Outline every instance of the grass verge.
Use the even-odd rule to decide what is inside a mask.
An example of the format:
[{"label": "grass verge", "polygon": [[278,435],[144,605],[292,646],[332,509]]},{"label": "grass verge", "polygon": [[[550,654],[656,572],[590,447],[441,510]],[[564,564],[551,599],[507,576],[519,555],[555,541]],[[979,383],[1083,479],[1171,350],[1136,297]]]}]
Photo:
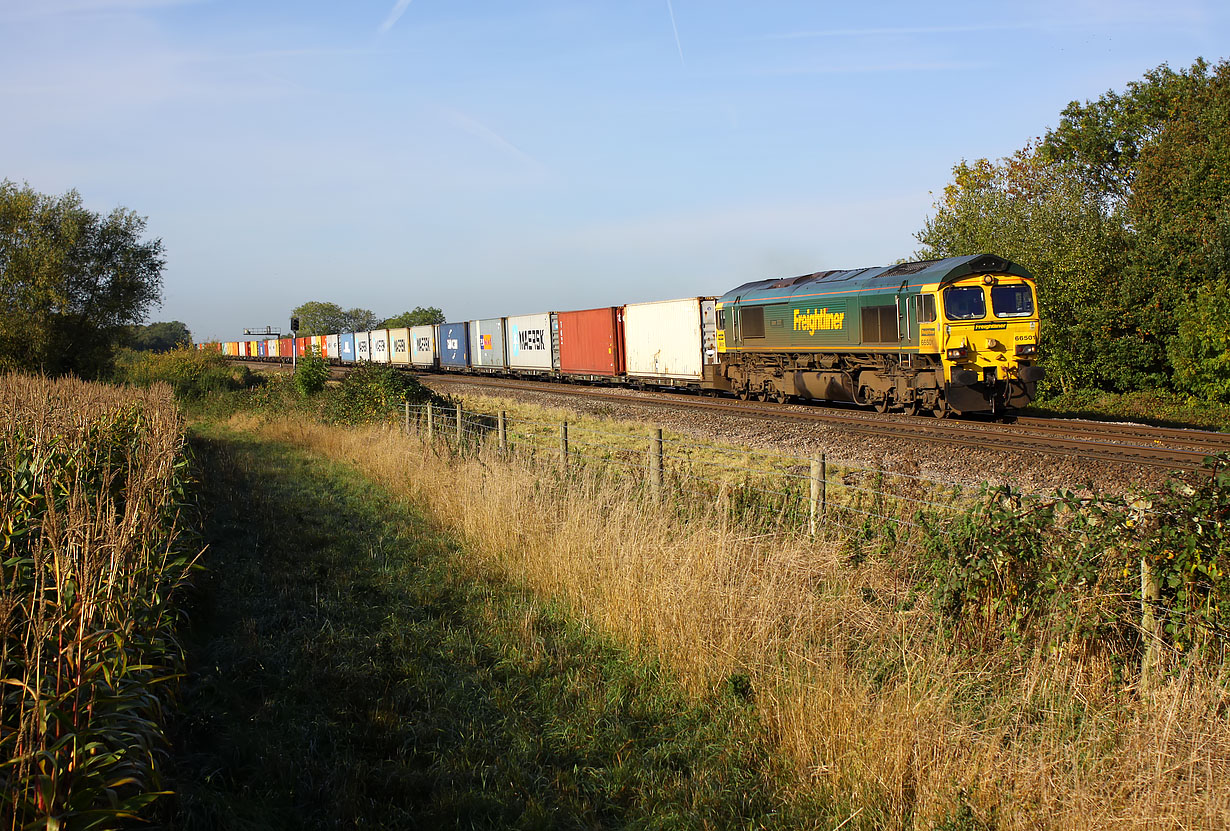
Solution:
[{"label": "grass verge", "polygon": [[196,599],[188,645],[191,668],[177,740],[176,801],[165,822],[177,828],[466,827],[764,827],[795,824],[807,806],[786,801],[775,784],[780,778],[747,699],[734,689],[699,700],[684,693],[659,663],[621,650],[614,642],[503,577],[349,466],[234,430],[207,426],[194,435],[212,514],[206,528],[208,575]]}]

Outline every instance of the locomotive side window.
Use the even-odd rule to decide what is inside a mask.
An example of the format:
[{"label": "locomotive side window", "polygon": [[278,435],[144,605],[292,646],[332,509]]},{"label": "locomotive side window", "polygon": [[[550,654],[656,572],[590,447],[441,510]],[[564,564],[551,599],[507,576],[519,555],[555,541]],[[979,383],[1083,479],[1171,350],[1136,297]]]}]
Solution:
[{"label": "locomotive side window", "polygon": [[764,307],[758,306],[741,308],[740,318],[743,331],[742,334],[744,338],[765,338]]},{"label": "locomotive side window", "polygon": [[1032,293],[1028,285],[1016,284],[1018,285],[999,285],[992,287],[991,294],[992,306],[996,317],[1027,317],[1033,314],[1034,308]]},{"label": "locomotive side window", "polygon": [[718,310],[718,328],[722,329],[726,329],[726,312],[725,308]]},{"label": "locomotive side window", "polygon": [[936,315],[935,300],[934,295],[928,294],[921,294],[916,296],[917,310],[917,318],[919,323],[931,323],[936,321]]},{"label": "locomotive side window", "polygon": [[984,318],[986,314],[985,303],[985,296],[980,286],[950,287],[944,291],[944,305],[946,317],[950,320],[974,320]]}]

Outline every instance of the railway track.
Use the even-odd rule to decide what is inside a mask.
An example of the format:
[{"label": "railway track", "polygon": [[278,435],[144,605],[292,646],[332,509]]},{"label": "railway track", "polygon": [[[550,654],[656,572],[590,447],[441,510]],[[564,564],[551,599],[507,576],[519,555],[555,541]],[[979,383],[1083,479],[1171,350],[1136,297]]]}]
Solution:
[{"label": "railway track", "polygon": [[420,375],[428,385],[467,385],[613,400],[618,402],[708,410],[767,421],[825,425],[864,435],[943,443],[955,446],[1071,457],[1133,466],[1174,470],[1198,470],[1207,456],[1230,450],[1230,434],[1129,424],[1019,417],[1010,423],[963,419],[945,420],[849,410],[823,406],[746,402],[727,398],[652,391],[636,391],[482,376],[457,376],[441,373]]},{"label": "railway track", "polygon": [[807,424],[835,427],[857,434],[984,449],[1091,460],[1139,468],[1174,470],[1198,470],[1207,456],[1230,451],[1230,434],[1188,429],[1153,427],[1148,425],[1015,416],[1006,423],[982,419],[938,419],[877,413],[834,406],[747,402],[729,398],[661,391],[641,391],[479,375],[415,372],[428,386],[464,385],[610,400],[622,403],[705,410],[776,423]]}]

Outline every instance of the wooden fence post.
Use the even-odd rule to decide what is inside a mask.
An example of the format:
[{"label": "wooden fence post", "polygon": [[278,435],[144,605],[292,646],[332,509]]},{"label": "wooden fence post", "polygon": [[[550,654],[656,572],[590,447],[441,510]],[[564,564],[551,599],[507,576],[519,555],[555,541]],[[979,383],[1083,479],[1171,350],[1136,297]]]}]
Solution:
[{"label": "wooden fence post", "polygon": [[809,528],[809,532],[812,537],[816,536],[818,528],[818,518],[820,509],[823,474],[822,460],[818,457],[813,457],[811,461],[810,470]]},{"label": "wooden fence post", "polygon": [[463,412],[462,405],[459,401],[456,406],[456,436],[458,452],[460,452],[463,438]]},{"label": "wooden fence post", "polygon": [[661,500],[664,478],[664,465],[663,432],[661,428],[655,428],[650,444],[650,489],[652,498],[656,502]]},{"label": "wooden fence post", "polygon": [[507,436],[506,411],[500,410],[498,413],[497,424],[498,422],[498,448],[501,453],[506,453],[508,449]]},{"label": "wooden fence post", "polygon": [[1141,665],[1141,683],[1144,688],[1150,686],[1157,667],[1158,659],[1163,636],[1162,624],[1156,613],[1156,605],[1160,597],[1160,585],[1146,554],[1141,559],[1141,591],[1142,637],[1146,643]]},{"label": "wooden fence post", "polygon": [[427,439],[428,443],[432,443],[434,438],[434,430],[433,409],[430,400],[426,405],[426,425]]},{"label": "wooden fence post", "polygon": [[568,423],[565,419],[561,424],[559,450],[560,448],[560,463],[561,469],[566,469],[568,464]]},{"label": "wooden fence post", "polygon": [[410,430],[410,403],[407,398],[404,405],[404,414],[403,433],[409,436]]}]

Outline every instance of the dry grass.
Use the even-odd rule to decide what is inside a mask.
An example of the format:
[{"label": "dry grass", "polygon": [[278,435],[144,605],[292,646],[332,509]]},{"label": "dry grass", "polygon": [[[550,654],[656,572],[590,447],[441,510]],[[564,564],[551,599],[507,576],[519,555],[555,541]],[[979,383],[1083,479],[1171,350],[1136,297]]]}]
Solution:
[{"label": "dry grass", "polygon": [[1117,676],[1113,657],[1068,651],[1040,655],[1009,645],[972,649],[949,643],[925,602],[909,603],[908,546],[852,564],[839,537],[813,541],[794,533],[764,533],[732,523],[722,506],[660,507],[647,502],[639,485],[586,469],[560,476],[554,465],[501,459],[490,446],[465,459],[385,428],[344,431],[299,421],[265,423],[235,419],[236,425],[355,464],[395,493],[428,506],[442,527],[456,530],[476,555],[544,594],[562,598],[594,625],[666,660],[698,697],[724,690],[748,697],[775,746],[793,762],[799,790],[827,792],[850,828],[958,828],[1053,829],[1220,828],[1230,816],[1230,729],[1225,678],[1206,668],[1189,670],[1143,696]]},{"label": "dry grass", "polygon": [[174,671],[178,658],[171,633],[175,615],[167,599],[188,568],[176,552],[183,441],[182,423],[169,388],[163,385],[146,390],[124,390],[76,381],[0,375],[0,602],[0,659],[5,685],[0,691],[0,805],[15,827],[30,821],[86,825],[132,814],[154,797],[162,697],[154,687]]}]

